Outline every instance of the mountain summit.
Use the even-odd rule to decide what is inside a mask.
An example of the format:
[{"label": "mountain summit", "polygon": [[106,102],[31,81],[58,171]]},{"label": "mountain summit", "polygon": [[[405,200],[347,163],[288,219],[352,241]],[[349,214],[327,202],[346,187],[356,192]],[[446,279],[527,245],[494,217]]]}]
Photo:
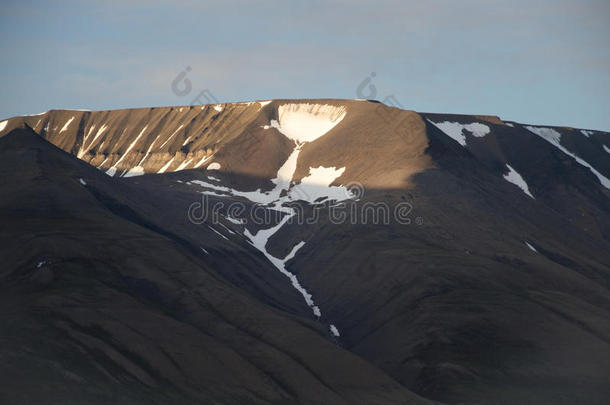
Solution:
[{"label": "mountain summit", "polygon": [[0,213],[2,222],[0,364],[0,399],[7,403],[101,403],[334,404],[495,403],[603,404],[610,395],[610,138],[609,132],[508,122],[494,116],[419,113],[386,106],[375,101],[322,99],[318,100],[276,100],[208,105],[96,111],[57,110],[0,121]]}]

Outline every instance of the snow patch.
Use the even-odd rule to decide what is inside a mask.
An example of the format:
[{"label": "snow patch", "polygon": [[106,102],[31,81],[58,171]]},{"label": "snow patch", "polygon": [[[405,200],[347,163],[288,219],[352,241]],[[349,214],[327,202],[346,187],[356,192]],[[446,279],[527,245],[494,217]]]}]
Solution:
[{"label": "snow patch", "polygon": [[490,129],[489,126],[479,123],[470,123],[472,124],[465,125],[464,128],[465,129],[471,132],[473,136],[478,137],[483,137],[490,133]]},{"label": "snow patch", "polygon": [[102,162],[100,165],[96,166],[98,169],[104,165],[104,164],[108,159],[108,157],[106,157]]},{"label": "snow patch", "polygon": [[185,169],[190,163],[194,158],[193,158],[186,160],[181,163],[175,171],[179,171]]},{"label": "snow patch", "polygon": [[[296,213],[294,209],[281,206],[285,202],[289,201],[298,193],[288,193],[281,196],[283,191],[290,191],[291,180],[294,173],[299,152],[302,144],[297,144],[291,155],[278,171],[276,178],[272,180],[276,185],[272,191],[264,193],[259,190],[251,192],[244,192],[226,187],[196,180],[187,183],[200,185],[207,188],[228,194],[218,194],[214,192],[202,191],[205,194],[240,196],[259,204],[274,204],[270,209],[286,213],[278,224],[270,228],[259,230],[256,234],[252,234],[247,229],[243,232],[252,245],[264,254],[267,258],[279,271],[290,279],[292,286],[300,292],[316,317],[321,317],[321,312],[319,308],[314,302],[312,296],[299,282],[297,277],[286,269],[286,263],[294,257],[299,249],[303,247],[306,242],[301,242],[294,246],[290,253],[283,259],[275,257],[268,252],[266,248],[269,239],[287,223]],[[320,167],[316,169],[310,169],[310,175],[304,184],[318,184],[318,188],[323,189],[331,183],[342,174],[345,168],[340,169]],[[350,194],[344,190],[338,198],[342,200],[350,198]],[[227,220],[233,223],[242,223],[242,221],[227,216]],[[327,193],[318,194],[328,199]]]},{"label": "snow patch", "polygon": [[346,108],[343,106],[336,106],[317,104],[283,104],[278,109],[278,120],[271,120],[270,125],[290,139],[299,142],[310,142],[324,135],[338,124],[346,116]]},{"label": "snow patch", "polygon": [[329,328],[333,336],[338,337],[340,336],[340,334],[338,330],[335,325],[331,324],[330,324]]},{"label": "snow patch", "polygon": [[284,258],[284,262],[286,263],[295,257],[296,254],[298,250],[299,250],[305,245],[305,241],[301,241],[293,247],[290,253]]},{"label": "snow patch", "polygon": [[209,226],[208,227],[208,228],[226,240],[230,240],[227,237],[213,228]]},{"label": "snow patch", "polygon": [[289,187],[297,165],[298,156],[301,150],[302,145],[297,145],[293,150],[284,164],[280,168],[277,173],[275,178],[271,180],[276,186],[274,190],[278,192],[278,198],[280,192],[285,189]]},{"label": "snow patch", "polygon": [[142,166],[135,166],[127,171],[122,177],[129,177],[140,176],[145,174],[144,169]]},{"label": "snow patch", "polygon": [[594,132],[593,131],[585,130],[580,130],[580,131],[585,137],[589,137],[589,136],[594,134]]},{"label": "snow patch", "polygon": [[[77,155],[78,158],[81,158],[85,153],[89,151],[94,144],[98,137],[108,128],[106,125],[102,125],[97,132],[93,139],[89,144],[89,146],[85,148],[84,145],[85,141],[83,141],[83,144]],[[88,132],[91,132],[91,128],[90,131]]]},{"label": "snow patch", "polygon": [[299,184],[290,189],[289,195],[290,199],[307,201],[311,203],[315,202],[320,203],[329,200],[336,200],[340,201],[351,198],[352,196],[348,189],[342,186],[330,186],[335,180],[343,174],[345,167],[338,169],[331,167],[327,168],[321,166],[317,168],[310,168],[308,176],[303,178]]},{"label": "snow patch", "polygon": [[598,178],[600,182],[605,188],[610,189],[610,180],[600,173],[587,162],[573,153],[571,152],[560,143],[561,139],[561,134],[555,130],[551,128],[529,126],[525,126],[529,131],[539,136],[556,147],[569,156],[575,159],[578,163],[587,168]]},{"label": "snow patch", "polygon": [[60,133],[64,132],[69,126],[74,119],[75,117],[73,116],[67,121],[59,132]]},{"label": "snow patch", "polygon": [[207,191],[209,190],[199,191],[203,194],[225,197],[230,196],[242,197],[254,203],[266,205],[274,201],[273,196],[270,196],[270,193],[264,193],[259,190],[250,192],[244,192],[227,187],[206,182],[199,180],[192,180],[186,184],[197,185],[203,188],[214,190],[215,191]]},{"label": "snow patch", "polygon": [[157,136],[150,145],[140,162],[139,162],[137,166],[142,166],[143,163],[150,154],[152,150],[153,147],[157,141],[159,139],[160,135],[157,135]]},{"label": "snow patch", "polygon": [[109,170],[109,171],[115,168],[115,172],[119,163],[128,155],[131,150],[137,143],[147,128],[147,124],[141,131],[134,141],[130,144],[126,150],[119,159]]},{"label": "snow patch", "polygon": [[429,119],[427,120],[447,135],[455,140],[463,146],[466,146],[466,137],[463,132],[464,128],[476,137],[483,137],[490,133],[490,128],[486,125],[476,122],[469,124],[463,124],[456,122],[445,121],[437,124]]},{"label": "snow patch", "polygon": [[113,177],[114,176],[116,172],[116,168],[112,167],[110,168],[104,173],[111,177]]},{"label": "snow patch", "polygon": [[79,182],[84,186],[88,185],[87,184],[86,181],[82,178],[79,178]]},{"label": "snow patch", "polygon": [[259,105],[260,103],[261,108],[265,106],[270,103],[271,103],[271,100],[266,100],[268,101],[259,101]]},{"label": "snow patch", "polygon": [[507,168],[509,169],[509,173],[503,176],[505,180],[516,185],[523,190],[523,192],[533,199],[535,199],[533,195],[530,193],[529,188],[527,184],[521,175],[512,167],[508,164],[506,164]]},{"label": "snow patch", "polygon": [[225,218],[230,222],[237,225],[243,225],[244,223],[244,219],[234,218],[230,216],[226,216]]},{"label": "snow patch", "polygon": [[165,172],[170,166],[176,157],[175,155],[156,173],[160,174]]},{"label": "snow patch", "polygon": [[228,228],[228,227],[221,223],[218,223],[218,225],[222,226],[226,231],[233,235],[237,234],[232,230]]},{"label": "snow patch", "polygon": [[202,247],[200,247],[202,251],[209,255],[209,252],[205,249]]},{"label": "snow patch", "polygon": [[108,127],[105,124],[100,127],[90,145],[92,145],[95,141]]},{"label": "snow patch", "polygon": [[4,130],[8,122],[8,120],[3,120],[5,121],[0,122],[0,132]]},{"label": "snow patch", "polygon": [[183,146],[187,145],[187,144],[190,140],[192,136],[190,136],[186,138],[182,145]]},{"label": "snow patch", "polygon": [[204,163],[211,157],[209,156],[204,156],[199,162],[194,165],[194,168],[198,168],[199,167]]},{"label": "snow patch", "polygon": [[317,168],[309,168],[309,176],[302,179],[301,184],[306,184],[328,186],[337,178],[341,176],[345,170],[345,167],[338,169],[334,167],[325,167],[321,166]]},{"label": "snow patch", "polygon": [[219,112],[223,110],[223,108],[221,104],[218,104],[214,106],[214,109]]},{"label": "snow patch", "polygon": [[161,144],[160,148],[162,148],[169,140],[173,138],[173,136],[185,125],[181,124],[166,140],[163,144]]},{"label": "snow patch", "polygon": [[609,148],[604,144],[602,144],[603,148],[606,152],[610,154],[610,148]]},{"label": "snow patch", "polygon": [[320,167],[316,169],[310,168],[310,175],[302,179],[300,184],[292,186],[292,178],[295,171],[298,155],[301,147],[297,145],[285,163],[278,171],[276,178],[271,180],[276,186],[270,191],[264,192],[259,189],[255,191],[242,191],[200,180],[192,180],[187,184],[194,184],[213,191],[204,190],[200,193],[222,197],[227,196],[242,197],[256,204],[266,205],[273,204],[269,209],[290,213],[294,211],[290,208],[286,207],[282,204],[293,201],[306,201],[313,204],[329,200],[344,201],[354,197],[345,187],[327,186],[343,173],[345,168],[337,169]]},{"label": "snow patch", "polygon": [[91,133],[95,128],[96,125],[95,124],[91,126],[88,131],[87,134],[84,139],[83,143],[85,142],[87,138],[91,135]]},{"label": "snow patch", "polygon": [[266,250],[266,246],[269,239],[273,235],[291,218],[296,214],[294,212],[284,216],[280,222],[272,228],[260,230],[253,236],[246,228],[244,235],[249,239],[251,244],[265,255],[270,262],[283,274],[289,278],[293,287],[301,293],[306,303],[312,310],[313,314],[317,317],[321,317],[321,312],[318,306],[314,302],[312,296],[306,289],[302,287],[296,275],[287,270],[285,264],[295,256],[297,251],[305,245],[303,241],[294,246],[289,254],[283,259],[279,259],[272,255]]},{"label": "snow patch", "polygon": [[[188,185],[198,185],[206,189],[200,193],[223,197],[230,196],[243,197],[256,204],[266,205],[269,209],[285,213],[280,222],[270,228],[258,230],[257,234],[252,234],[248,229],[244,229],[244,235],[254,247],[258,250],[283,274],[290,279],[293,288],[300,292],[316,317],[321,317],[320,308],[315,304],[311,294],[300,284],[297,277],[286,269],[286,263],[295,257],[297,251],[304,246],[306,242],[301,242],[295,245],[287,256],[281,259],[270,254],[267,250],[266,246],[270,238],[277,232],[296,214],[296,210],[283,204],[297,199],[315,203],[317,198],[344,200],[352,198],[351,194],[343,187],[331,187],[330,185],[344,172],[345,168],[327,167],[310,168],[309,176],[302,179],[298,186],[292,186],[292,179],[296,169],[299,154],[304,144],[321,137],[345,117],[345,108],[324,105],[296,104],[280,106],[280,122],[274,120],[270,123],[289,138],[295,141],[293,150],[283,165],[279,168],[275,178],[271,180],[275,185],[271,191],[264,192],[260,190],[244,192],[220,185],[198,180],[188,181]],[[208,170],[219,170],[221,165],[215,162],[208,165]],[[237,224],[243,224],[242,220],[226,217],[228,221]],[[305,188],[309,195],[303,198]],[[213,180],[219,180],[208,175]],[[300,186],[302,191],[297,191]]]},{"label": "snow patch", "polygon": [[534,252],[538,253],[537,252],[537,251],[532,245],[527,242],[524,242],[528,248]]}]

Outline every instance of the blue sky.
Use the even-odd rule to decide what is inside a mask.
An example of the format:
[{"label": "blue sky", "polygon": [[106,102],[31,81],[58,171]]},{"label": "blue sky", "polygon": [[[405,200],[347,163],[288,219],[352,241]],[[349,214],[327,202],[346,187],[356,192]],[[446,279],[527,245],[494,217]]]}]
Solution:
[{"label": "blue sky", "polygon": [[[310,1],[134,1],[4,1],[0,18],[0,90],[0,118],[41,112],[54,108],[104,109],[189,104],[203,89],[221,102],[281,98],[359,98],[358,86],[375,72],[364,94],[382,100],[390,98],[405,108],[425,112],[494,114],[506,119],[529,123],[563,125],[610,131],[610,0],[492,0],[372,1],[348,0]],[[182,96],[172,90],[172,81],[187,68],[192,91]]]}]

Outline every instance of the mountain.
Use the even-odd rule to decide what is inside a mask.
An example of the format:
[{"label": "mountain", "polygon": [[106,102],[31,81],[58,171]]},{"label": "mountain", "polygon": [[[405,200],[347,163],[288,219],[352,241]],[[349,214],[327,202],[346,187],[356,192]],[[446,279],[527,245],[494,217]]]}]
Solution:
[{"label": "mountain", "polygon": [[418,113],[389,107],[373,100],[277,100],[246,103],[104,111],[53,110],[36,116],[15,117],[0,123],[2,247],[2,329],[0,398],[9,403],[83,402],[88,403],[295,403],[308,404],[502,403],[603,404],[610,393],[610,133],[582,129],[520,124],[491,116]]}]

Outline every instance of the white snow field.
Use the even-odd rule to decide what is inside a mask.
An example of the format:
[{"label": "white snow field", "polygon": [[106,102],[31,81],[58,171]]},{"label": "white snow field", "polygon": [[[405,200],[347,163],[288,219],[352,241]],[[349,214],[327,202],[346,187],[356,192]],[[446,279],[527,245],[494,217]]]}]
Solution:
[{"label": "white snow field", "polygon": [[536,253],[538,252],[530,243],[526,242],[524,242],[529,249]]},{"label": "white snow field", "polygon": [[583,166],[588,168],[599,180],[600,182],[605,188],[610,189],[610,180],[600,173],[587,162],[570,151],[561,144],[561,134],[554,129],[550,128],[529,126],[525,126],[529,131],[539,136],[559,149],[564,153],[574,159]]},{"label": "white snow field", "polygon": [[59,132],[60,133],[66,131],[69,126],[74,119],[75,117],[73,116],[67,121]]},{"label": "white snow field", "polygon": [[310,142],[324,135],[341,121],[346,116],[346,108],[342,106],[333,106],[329,105],[300,103],[298,104],[287,104],[281,105],[278,109],[278,120],[271,120],[271,126],[276,128],[287,137],[297,142]]},{"label": "white snow field", "polygon": [[503,176],[505,180],[511,183],[516,185],[526,194],[531,198],[535,199],[529,190],[528,185],[523,178],[513,167],[506,163],[507,168],[509,169],[509,173]]},{"label": "white snow field", "polygon": [[[303,103],[305,104],[283,104],[278,109],[278,120],[272,120],[270,126],[275,128],[286,137],[294,141],[294,147],[288,158],[277,171],[275,178],[271,180],[275,186],[271,191],[264,192],[260,190],[246,192],[199,180],[194,180],[186,184],[197,185],[205,189],[200,193],[221,196],[231,196],[245,198],[251,202],[258,204],[270,205],[270,209],[285,213],[279,223],[267,229],[260,229],[254,234],[245,228],[244,235],[255,248],[262,252],[273,265],[283,274],[290,279],[291,284],[303,297],[315,316],[319,318],[322,314],[320,308],[316,305],[312,296],[300,283],[297,277],[286,268],[286,263],[296,256],[297,252],[305,245],[304,241],[297,243],[286,257],[280,258],[273,256],[267,249],[268,240],[283,227],[297,213],[294,209],[283,205],[287,202],[299,200],[311,203],[318,203],[329,200],[346,200],[353,197],[345,187],[330,185],[345,172],[345,168],[325,167],[310,168],[309,175],[303,178],[299,184],[293,186],[292,181],[297,165],[299,154],[304,144],[315,140],[326,134],[346,116],[346,107]],[[329,331],[338,338],[340,334],[335,325],[329,324]],[[207,170],[219,169],[221,164],[211,163]],[[242,221],[232,218],[226,218],[234,224],[242,224]]]},{"label": "white snow field", "polygon": [[476,137],[483,137],[489,133],[490,133],[490,128],[486,125],[476,122],[468,124],[462,124],[454,122],[445,121],[437,124],[429,119],[427,120],[434,125],[448,136],[455,140],[463,146],[467,146],[466,137],[463,131],[466,130]]}]

